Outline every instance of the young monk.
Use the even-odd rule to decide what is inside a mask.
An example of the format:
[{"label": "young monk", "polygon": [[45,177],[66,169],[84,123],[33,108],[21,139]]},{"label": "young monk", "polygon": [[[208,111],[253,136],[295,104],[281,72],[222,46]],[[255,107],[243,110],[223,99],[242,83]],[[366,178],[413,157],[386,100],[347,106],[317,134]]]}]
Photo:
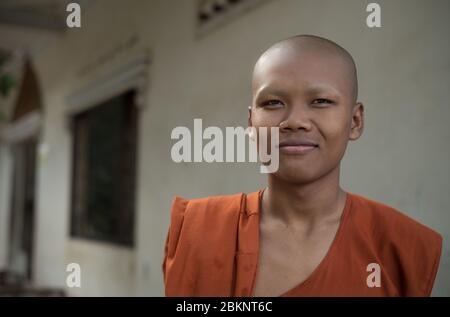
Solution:
[{"label": "young monk", "polygon": [[188,200],[181,197],[174,197],[171,214],[171,223],[166,242],[163,268],[166,296],[430,296],[438,268],[442,244],[442,236],[389,206],[343,190],[340,185],[340,165],[349,140],[357,140],[362,134],[364,125],[363,104],[357,101],[358,88],[356,66],[350,54],[334,42],[316,36],[300,35],[278,42],[263,53],[255,65],[253,76],[253,103],[249,112],[249,127],[279,127],[279,170],[269,174],[267,187],[256,192]]}]

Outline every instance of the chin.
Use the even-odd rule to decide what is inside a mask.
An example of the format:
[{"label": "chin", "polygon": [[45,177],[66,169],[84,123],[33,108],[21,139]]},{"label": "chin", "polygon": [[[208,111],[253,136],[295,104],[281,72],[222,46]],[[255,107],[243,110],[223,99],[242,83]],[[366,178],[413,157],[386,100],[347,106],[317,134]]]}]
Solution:
[{"label": "chin", "polygon": [[294,166],[280,166],[277,172],[273,173],[273,176],[282,180],[286,182],[300,184],[304,184],[312,182],[319,177],[318,173],[314,169],[302,167]]}]

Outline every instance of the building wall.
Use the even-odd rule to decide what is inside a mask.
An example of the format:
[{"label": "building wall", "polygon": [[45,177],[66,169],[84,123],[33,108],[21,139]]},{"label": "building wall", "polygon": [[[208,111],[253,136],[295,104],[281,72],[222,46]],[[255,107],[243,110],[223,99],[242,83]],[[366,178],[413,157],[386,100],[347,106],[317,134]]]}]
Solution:
[{"label": "building wall", "polygon": [[[435,0],[432,7],[425,1],[377,1],[382,7],[382,29],[370,29],[365,26],[367,1],[268,0],[253,10],[201,38],[195,36],[196,1],[142,1],[98,0],[83,17],[81,30],[70,30],[34,58],[42,90],[45,112],[42,142],[49,149],[38,160],[38,200],[35,269],[37,284],[65,287],[66,263],[77,262],[82,265],[82,289],[68,289],[71,295],[163,295],[161,265],[172,197],[178,195],[190,198],[218,194],[253,191],[265,185],[265,177],[259,174],[256,164],[239,164],[173,163],[170,157],[170,131],[177,126],[193,127],[193,118],[203,118],[203,126],[246,126],[247,108],[251,103],[250,86],[251,70],[258,55],[273,42],[295,34],[306,33],[330,38],[349,50],[357,61],[360,83],[359,99],[365,103],[365,131],[361,139],[350,144],[342,165],[342,184],[344,189],[383,202],[401,210],[441,233],[447,243],[450,232],[449,195],[450,179],[448,139],[450,132],[447,122],[450,112],[446,92],[450,74],[448,59],[450,48],[447,39],[449,2]],[[151,50],[152,61],[146,106],[140,111],[136,237],[136,249],[128,250],[110,245],[69,238],[71,149],[72,143],[66,119],[67,96],[141,50]],[[436,295],[450,295],[450,249],[446,242],[435,290]]]}]

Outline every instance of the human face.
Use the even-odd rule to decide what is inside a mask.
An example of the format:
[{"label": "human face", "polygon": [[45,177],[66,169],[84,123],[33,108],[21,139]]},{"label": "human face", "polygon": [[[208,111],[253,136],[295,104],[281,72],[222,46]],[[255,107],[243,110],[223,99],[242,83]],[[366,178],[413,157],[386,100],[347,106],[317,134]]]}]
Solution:
[{"label": "human face", "polygon": [[[299,53],[290,49],[278,49],[259,60],[255,68],[253,79],[253,100],[249,115],[249,125],[257,128],[262,127],[280,127],[279,134],[279,168],[275,175],[288,181],[298,183],[307,183],[319,178],[338,167],[346,149],[349,140],[358,139],[362,131],[362,118],[363,108],[361,103],[355,103],[352,90],[352,84],[347,62],[331,52],[307,51]],[[309,142],[314,145],[309,147],[298,145]],[[293,143],[298,146],[286,146]]]}]

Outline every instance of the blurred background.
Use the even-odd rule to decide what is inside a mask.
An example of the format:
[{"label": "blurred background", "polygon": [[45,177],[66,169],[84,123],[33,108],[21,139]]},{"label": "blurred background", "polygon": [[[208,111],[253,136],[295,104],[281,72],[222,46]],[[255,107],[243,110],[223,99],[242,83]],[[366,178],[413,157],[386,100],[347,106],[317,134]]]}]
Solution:
[{"label": "blurred background", "polygon": [[[81,28],[70,28],[66,25],[68,0],[0,0],[0,295],[135,296],[160,296],[164,294],[161,267],[172,199],[176,195],[189,198],[254,191],[265,186],[265,176],[258,173],[258,164],[228,163],[173,163],[170,154],[172,129],[178,126],[193,127],[193,118],[203,118],[203,126],[247,126],[247,108],[251,102],[250,78],[253,65],[262,51],[276,41],[297,34],[313,34],[331,39],[350,51],[358,66],[360,86],[359,98],[365,105],[365,132],[359,140],[349,144],[342,166],[342,185],[344,189],[393,206],[442,234],[445,243],[433,294],[450,296],[450,170],[449,166],[450,106],[448,95],[450,76],[450,2],[417,0],[377,1],[381,8],[381,28],[369,28],[366,24],[368,1],[282,0],[78,0],[81,10]],[[66,283],[68,263],[78,263],[81,268],[81,287],[69,288]]]}]

